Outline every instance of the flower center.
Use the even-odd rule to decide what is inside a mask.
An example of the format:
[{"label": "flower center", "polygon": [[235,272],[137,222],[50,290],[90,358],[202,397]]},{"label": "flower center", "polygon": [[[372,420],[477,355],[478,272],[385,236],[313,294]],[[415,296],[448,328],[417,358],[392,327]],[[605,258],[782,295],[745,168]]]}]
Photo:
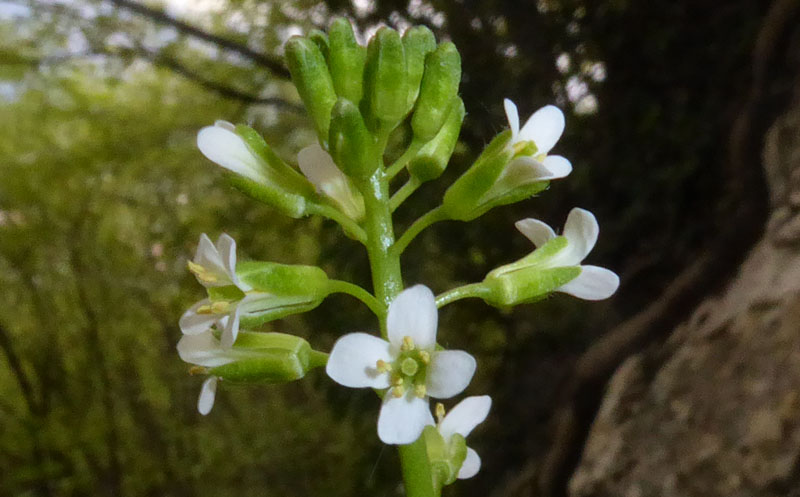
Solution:
[{"label": "flower center", "polygon": [[217,283],[219,280],[217,276],[201,265],[193,262],[194,261],[188,261],[187,264],[189,271],[196,275],[196,276],[201,282],[208,283]]},{"label": "flower center", "polygon": [[426,382],[427,378],[427,371],[431,358],[430,352],[417,348],[411,337],[405,336],[400,348],[400,352],[395,361],[391,364],[383,360],[377,360],[376,369],[380,372],[390,373],[391,381],[390,394],[399,399],[409,391],[413,391],[414,395],[423,399],[427,394]]},{"label": "flower center", "polygon": [[512,149],[514,153],[514,157],[527,156],[532,156],[537,152],[537,148],[534,142],[529,140],[523,140],[513,144]]}]

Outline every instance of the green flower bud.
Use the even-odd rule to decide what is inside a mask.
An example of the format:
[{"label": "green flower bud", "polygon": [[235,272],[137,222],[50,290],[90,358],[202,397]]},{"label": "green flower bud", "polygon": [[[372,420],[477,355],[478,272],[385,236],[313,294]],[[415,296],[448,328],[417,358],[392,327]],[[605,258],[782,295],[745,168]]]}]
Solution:
[{"label": "green flower bud", "polygon": [[485,197],[514,155],[512,148],[507,146],[511,138],[511,132],[507,131],[498,135],[486,148],[469,170],[465,173],[449,187],[444,196],[443,203],[443,209],[449,218],[464,221],[469,221],[479,216],[492,206],[487,206]]},{"label": "green flower bud", "polygon": [[461,61],[459,53],[454,44],[450,42],[439,44],[437,49],[425,59],[425,69],[420,88],[415,110],[411,121],[411,125],[415,136],[423,141],[427,141],[434,137],[445,121],[451,102],[457,93],[461,75]]},{"label": "green flower bud", "polygon": [[350,177],[364,179],[372,175],[379,165],[379,161],[373,136],[368,130],[360,112],[355,104],[344,98],[340,98],[332,112],[329,145],[332,157],[341,170]]},{"label": "green flower bud", "polygon": [[409,88],[407,103],[407,110],[411,110],[416,102],[424,72],[426,56],[436,49],[436,41],[432,32],[426,26],[416,26],[407,30],[404,34],[402,38],[406,60],[406,68]]},{"label": "green flower bud", "polygon": [[455,148],[465,114],[465,108],[463,102],[460,98],[456,97],[452,103],[445,122],[435,137],[423,146],[409,164],[408,169],[410,174],[421,182],[437,179],[444,171],[447,166]]},{"label": "green flower bud", "polygon": [[227,353],[236,359],[231,362],[210,369],[207,373],[226,381],[245,383],[284,383],[302,378],[311,369],[324,365],[327,359],[326,354],[313,350],[307,341],[297,336],[279,333],[259,333],[241,331],[233,348]]},{"label": "green flower bud", "polygon": [[286,61],[290,71],[292,79],[315,125],[320,141],[325,144],[328,140],[330,116],[331,110],[336,101],[336,95],[330,75],[323,54],[316,43],[306,38],[296,36],[289,39],[285,46]]},{"label": "green flower bud", "polygon": [[363,92],[363,85],[364,67],[366,55],[366,48],[357,43],[350,22],[344,18],[337,18],[332,23],[329,32],[330,51],[328,57],[330,71],[334,87],[338,96],[345,98],[357,105],[361,100]]},{"label": "green flower bud", "polygon": [[330,60],[329,59],[329,44],[328,35],[322,31],[317,29],[312,29],[308,34],[308,38],[316,44],[323,56],[326,61]]},{"label": "green flower bud", "polygon": [[489,290],[483,298],[489,304],[498,307],[506,307],[539,300],[577,277],[581,272],[581,268],[577,266],[557,267],[550,267],[546,262],[567,246],[568,242],[565,237],[556,237],[524,258],[511,264],[503,266],[492,271],[484,279],[483,286]]},{"label": "green flower bud", "polygon": [[403,44],[399,35],[395,30],[383,26],[372,38],[368,45],[365,71],[366,95],[368,102],[369,114],[380,122],[380,127],[387,129],[393,129],[405,116],[407,112],[408,81],[406,71],[406,65]]}]

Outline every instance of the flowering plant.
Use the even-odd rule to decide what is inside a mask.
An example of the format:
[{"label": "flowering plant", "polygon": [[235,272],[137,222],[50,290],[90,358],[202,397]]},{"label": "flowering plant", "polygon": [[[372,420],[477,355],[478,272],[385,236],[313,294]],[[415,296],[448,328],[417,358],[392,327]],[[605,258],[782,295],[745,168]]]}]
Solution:
[{"label": "flowering plant", "polygon": [[[232,184],[249,196],[295,218],[318,214],[339,223],[347,235],[365,246],[373,279],[372,292],[348,282],[332,279],[318,267],[238,260],[234,240],[223,233],[215,244],[204,234],[189,268],[209,294],[185,312],[179,323],[184,335],[177,346],[180,357],[206,376],[197,406],[202,415],[210,413],[218,385],[228,382],[277,383],[299,380],[310,370],[322,367],[332,380],[348,388],[373,388],[380,400],[376,434],[384,443],[398,446],[407,496],[437,497],[444,486],[475,475],[481,466],[477,452],[466,446],[465,437],[490,414],[490,396],[467,397],[446,413],[441,403],[432,414],[429,399],[450,399],[466,390],[479,365],[467,351],[445,349],[437,340],[439,308],[465,298],[479,298],[491,305],[505,307],[532,302],[557,291],[593,301],[613,295],[619,282],[613,271],[581,263],[594,246],[599,230],[595,217],[584,209],[572,209],[561,237],[541,220],[523,219],[516,226],[537,248],[528,256],[489,272],[483,281],[447,290],[437,296],[423,284],[404,289],[399,256],[414,238],[433,223],[446,220],[471,221],[493,208],[526,199],[547,188],[550,181],[568,176],[573,167],[565,157],[549,154],[564,130],[564,116],[558,108],[545,105],[521,126],[517,109],[509,99],[504,102],[509,128],[493,139],[470,167],[447,190],[440,205],[418,219],[397,239],[391,214],[423,183],[439,178],[450,162],[466,111],[457,91],[461,76],[460,54],[451,42],[438,43],[429,29],[415,26],[402,34],[383,27],[364,46],[358,43],[347,19],[334,20],[328,35],[295,36],[286,43],[285,52],[292,79],[316,129],[318,139],[298,152],[297,168],[281,159],[254,129],[221,121],[198,132],[197,145],[206,157],[229,171]],[[342,335],[329,352],[320,351],[300,337],[263,330],[266,323],[315,308],[331,293],[346,293],[362,301],[377,317],[376,333],[355,332]],[[385,161],[386,146],[395,132],[411,134],[405,151],[390,164]],[[395,189],[392,181],[403,173],[406,183]]]}]

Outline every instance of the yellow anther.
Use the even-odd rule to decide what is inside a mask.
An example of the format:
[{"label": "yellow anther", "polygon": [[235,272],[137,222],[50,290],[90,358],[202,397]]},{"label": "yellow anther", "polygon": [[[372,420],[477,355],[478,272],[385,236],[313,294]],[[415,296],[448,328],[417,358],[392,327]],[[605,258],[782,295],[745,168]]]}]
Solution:
[{"label": "yellow anther", "polygon": [[403,339],[403,343],[401,347],[402,351],[409,351],[414,350],[415,346],[413,338],[409,336],[405,336]]},{"label": "yellow anther", "polygon": [[528,146],[528,142],[526,141],[515,142],[512,148],[514,152],[515,155],[519,154]]},{"label": "yellow anther", "polygon": [[218,277],[210,273],[199,273],[201,274],[197,274],[198,280],[199,278],[202,282],[209,283],[214,283],[218,282]]},{"label": "yellow anther", "polygon": [[211,314],[213,313],[212,306],[207,304],[201,306],[197,308],[196,312],[199,314]]},{"label": "yellow anther", "polygon": [[426,364],[426,365],[430,363],[430,353],[427,351],[425,351],[424,350],[419,352],[419,357],[422,363]]},{"label": "yellow anther", "polygon": [[392,371],[392,365],[381,359],[376,362],[376,368],[379,372],[383,373]]},{"label": "yellow anther", "polygon": [[443,404],[441,403],[437,403],[435,407],[435,414],[438,423],[441,423],[445,415],[445,408]]},{"label": "yellow anther", "polygon": [[195,375],[206,374],[208,373],[208,369],[204,367],[194,365],[196,366],[191,366],[188,371],[190,375]]},{"label": "yellow anther", "polygon": [[228,312],[230,309],[230,302],[226,301],[219,301],[211,303],[211,311],[215,314],[220,314]]},{"label": "yellow anther", "polygon": [[206,273],[206,268],[201,265],[196,263],[192,261],[187,261],[187,266],[190,272],[191,272],[199,276],[205,273]]},{"label": "yellow anther", "polygon": [[402,387],[402,386],[404,382],[403,378],[399,376],[393,376],[392,379],[392,385],[396,387]]},{"label": "yellow anther", "polygon": [[395,386],[392,390],[392,394],[395,398],[399,398],[403,396],[405,392],[405,391],[404,387],[400,386]]},{"label": "yellow anther", "polygon": [[418,384],[417,386],[416,384],[414,391],[415,395],[419,398],[423,398],[426,396],[427,392],[426,386],[422,384]]}]

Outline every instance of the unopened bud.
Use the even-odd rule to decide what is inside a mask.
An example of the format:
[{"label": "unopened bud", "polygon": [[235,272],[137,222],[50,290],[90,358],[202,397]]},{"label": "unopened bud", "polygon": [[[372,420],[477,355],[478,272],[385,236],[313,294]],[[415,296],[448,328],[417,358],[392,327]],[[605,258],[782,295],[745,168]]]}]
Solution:
[{"label": "unopened bud", "polygon": [[454,44],[450,42],[446,42],[439,45],[437,49],[426,58],[425,69],[420,88],[419,95],[411,122],[412,127],[415,137],[424,142],[429,140],[435,136],[444,123],[453,100],[457,93],[461,77],[461,62],[459,53]]},{"label": "unopened bud", "polygon": [[344,18],[337,18],[332,22],[329,32],[329,43],[330,49],[328,57],[330,71],[334,87],[338,96],[349,100],[355,104],[360,103],[363,93],[363,79],[366,54],[366,47],[359,44],[355,38],[350,22]]},{"label": "unopened bud", "polygon": [[336,95],[331,77],[322,52],[317,44],[307,38],[296,36],[289,39],[285,46],[286,61],[290,71],[292,79],[315,125],[320,142],[327,143],[329,131],[330,113],[336,101]]},{"label": "unopened bud", "polygon": [[465,114],[465,108],[461,98],[455,97],[445,122],[435,137],[423,146],[411,161],[408,166],[409,173],[418,180],[422,182],[428,181],[438,178],[446,169],[457,143],[461,127]]},{"label": "unopened bud", "polygon": [[379,160],[372,135],[368,130],[357,106],[346,98],[340,98],[332,111],[329,144],[331,155],[338,166],[348,177],[363,179],[372,175],[379,165]]},{"label": "unopened bud", "polygon": [[421,81],[424,73],[426,56],[436,49],[436,42],[433,33],[426,26],[416,26],[406,30],[402,38],[406,61],[406,67],[408,82],[408,92],[407,109],[412,110],[419,94]]},{"label": "unopened bud", "polygon": [[368,43],[365,71],[366,96],[371,116],[378,120],[381,128],[392,129],[405,115],[407,111],[408,84],[403,44],[397,31],[387,27],[381,27]]}]

